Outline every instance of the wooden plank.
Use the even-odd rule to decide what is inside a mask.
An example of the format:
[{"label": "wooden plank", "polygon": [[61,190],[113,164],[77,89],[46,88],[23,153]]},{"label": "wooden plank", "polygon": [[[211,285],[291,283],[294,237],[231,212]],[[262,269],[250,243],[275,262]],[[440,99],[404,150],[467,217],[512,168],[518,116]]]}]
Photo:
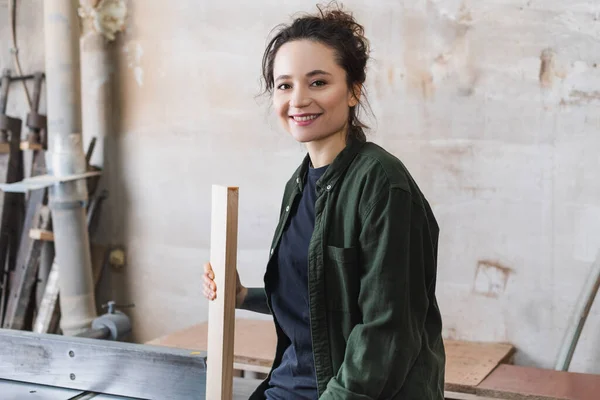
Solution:
[{"label": "wooden plank", "polygon": [[[0,300],[0,323],[4,317],[8,300],[11,279],[9,275],[15,270],[24,209],[23,203],[24,197],[22,193],[7,193],[0,190],[0,282],[2,289]],[[23,159],[22,154],[19,150],[19,145],[21,129],[21,120],[3,115],[5,107],[0,104],[0,124],[6,131],[0,130],[0,136],[8,135],[10,141],[8,142],[9,150],[6,154],[0,153],[0,184],[13,183],[23,179]],[[3,101],[7,101],[5,95]]]},{"label": "wooden plank", "polygon": [[35,333],[54,333],[57,328],[58,328],[60,316],[59,303],[59,271],[55,259],[51,267],[42,299],[35,319],[33,325],[32,331]]},{"label": "wooden plank", "polygon": [[31,151],[36,151],[43,150],[43,148],[42,144],[36,143],[31,143],[28,141],[22,141],[20,144],[20,149],[24,151],[30,150]]},{"label": "wooden plank", "polygon": [[[275,329],[272,320],[258,320],[237,318],[235,322],[234,341],[234,367],[239,370],[268,373],[271,368],[275,354],[276,341],[277,341]],[[149,344],[203,351],[207,350],[208,323],[204,322],[175,332],[147,342]]]},{"label": "wooden plank", "polygon": [[455,392],[449,391],[445,391],[444,395],[444,399],[447,400],[499,400],[496,398],[480,396],[479,396],[475,394]]},{"label": "wooden plank", "polygon": [[[486,343],[446,340],[446,390],[453,392],[470,393],[474,394],[476,386],[500,363],[509,362],[515,350],[512,345],[504,343]],[[274,325],[272,320],[235,319],[234,364],[236,369],[265,373],[270,371],[274,358],[277,339]],[[151,344],[206,351],[207,347],[207,323],[205,322],[166,335],[153,340],[147,343]]]},{"label": "wooden plank", "polygon": [[507,363],[514,353],[515,349],[511,344],[503,343],[469,342],[452,340],[444,340],[447,358],[446,367],[446,390],[461,392],[469,392],[480,383],[501,363]]},{"label": "wooden plank", "polygon": [[45,230],[41,229],[31,229],[29,232],[29,238],[35,240],[48,241],[53,242],[54,240],[54,235],[52,231]]},{"label": "wooden plank", "polygon": [[600,375],[585,374],[511,365],[499,365],[477,388],[477,394],[508,400],[519,400],[523,399],[532,400],[596,400],[600,398]]},{"label": "wooden plank", "polygon": [[232,399],[234,339],[235,321],[235,303],[237,252],[238,206],[238,188],[213,185],[212,192],[211,237],[211,248],[210,261],[215,274],[215,282],[217,286],[217,299],[209,303],[209,319],[207,345],[207,374],[206,397],[210,399]]},{"label": "wooden plank", "polygon": [[[18,330],[25,329],[25,322],[26,313],[32,297],[33,289],[37,274],[37,268],[41,249],[43,242],[29,239],[25,231],[23,234],[19,251],[19,258],[8,300],[6,311],[2,327],[6,329],[13,329]],[[31,219],[43,229],[47,229],[50,222],[50,211],[47,207],[43,206],[38,196],[44,197],[43,189],[33,192],[30,198],[30,204],[31,208],[28,211],[28,217],[33,209],[39,210]]]}]

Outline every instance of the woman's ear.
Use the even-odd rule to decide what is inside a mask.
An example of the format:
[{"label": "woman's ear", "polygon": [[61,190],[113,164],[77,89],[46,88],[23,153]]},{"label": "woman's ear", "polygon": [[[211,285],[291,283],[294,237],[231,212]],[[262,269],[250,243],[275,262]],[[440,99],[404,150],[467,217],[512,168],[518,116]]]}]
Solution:
[{"label": "woman's ear", "polygon": [[353,85],[352,90],[349,94],[349,107],[353,107],[357,105],[359,103],[361,94],[362,92],[362,85],[358,84],[354,84],[356,85]]}]

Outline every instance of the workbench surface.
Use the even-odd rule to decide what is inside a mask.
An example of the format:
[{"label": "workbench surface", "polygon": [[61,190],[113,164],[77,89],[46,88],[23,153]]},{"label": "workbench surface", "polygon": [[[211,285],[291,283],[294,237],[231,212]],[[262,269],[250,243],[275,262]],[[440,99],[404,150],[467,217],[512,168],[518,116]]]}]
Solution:
[{"label": "workbench surface", "polygon": [[[25,383],[0,379],[0,398],[3,400],[70,400],[88,393],[78,390],[68,389]],[[233,400],[247,400],[251,394],[260,383],[260,380],[239,378],[234,378],[234,395]],[[81,397],[81,400],[140,400],[127,397],[123,397],[100,394],[89,394],[91,395]],[[199,400],[204,399],[204,393],[196,399],[189,400]]]},{"label": "workbench surface", "polygon": [[[446,354],[446,390],[457,391],[467,390],[478,385],[500,364],[510,362],[515,349],[511,344],[503,343],[485,343],[451,340],[445,340]],[[234,355],[234,368],[243,371],[249,371],[263,373],[268,373],[272,364],[275,353],[276,341],[276,335],[273,320],[264,320],[242,319],[237,318],[235,322]],[[203,351],[207,350],[207,323],[203,322],[158,338],[147,343],[147,344]]]}]

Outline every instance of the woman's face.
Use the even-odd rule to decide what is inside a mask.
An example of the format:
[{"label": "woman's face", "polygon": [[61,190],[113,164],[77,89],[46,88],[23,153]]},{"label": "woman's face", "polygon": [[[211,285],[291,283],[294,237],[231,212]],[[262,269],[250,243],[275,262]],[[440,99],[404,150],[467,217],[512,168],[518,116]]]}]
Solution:
[{"label": "woman's face", "polygon": [[335,134],[343,132],[345,138],[349,114],[349,107],[356,105],[357,101],[347,86],[345,70],[336,63],[334,50],[318,42],[309,40],[299,40],[289,42],[280,47],[275,57],[273,70],[274,84],[273,104],[276,113],[285,129],[298,141],[303,143],[322,140]]}]

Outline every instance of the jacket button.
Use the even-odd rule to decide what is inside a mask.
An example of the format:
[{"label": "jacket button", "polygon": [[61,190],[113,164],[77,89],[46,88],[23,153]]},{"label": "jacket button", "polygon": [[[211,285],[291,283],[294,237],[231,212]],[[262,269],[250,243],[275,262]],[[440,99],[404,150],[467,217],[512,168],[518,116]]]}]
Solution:
[{"label": "jacket button", "polygon": [[290,206],[287,206],[285,210],[287,212],[289,212],[290,208]]},{"label": "jacket button", "polygon": [[298,183],[300,183],[300,179],[298,178],[296,178],[296,183],[300,184]]},{"label": "jacket button", "polygon": [[274,251],[273,247],[272,249],[271,247],[270,254],[273,255]]},{"label": "jacket button", "polygon": [[327,185],[326,189],[329,190],[330,190],[332,186],[331,185]]}]

